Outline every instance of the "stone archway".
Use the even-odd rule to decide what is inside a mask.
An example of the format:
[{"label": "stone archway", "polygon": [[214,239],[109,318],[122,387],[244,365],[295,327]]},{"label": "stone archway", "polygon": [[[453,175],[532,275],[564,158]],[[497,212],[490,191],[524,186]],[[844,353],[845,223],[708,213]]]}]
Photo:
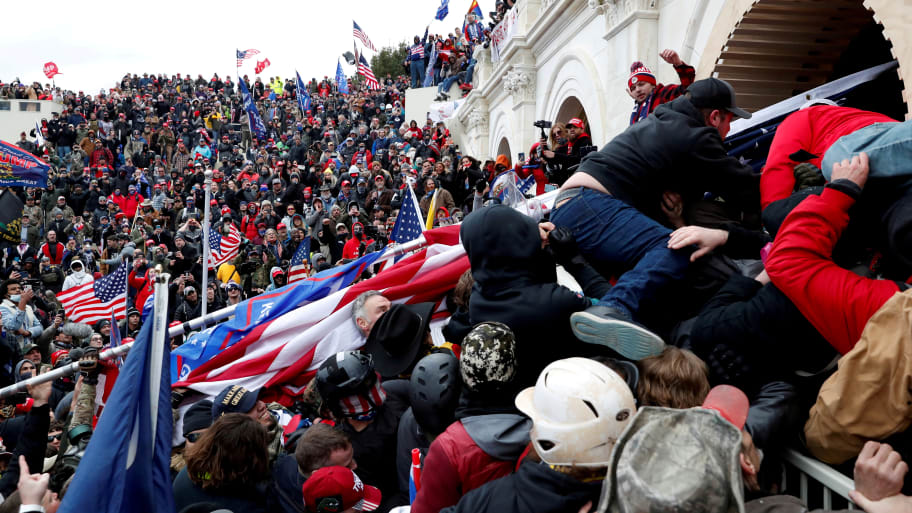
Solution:
[{"label": "stone archway", "polygon": [[512,155],[509,141],[506,137],[502,137],[498,143],[497,150],[495,157],[502,154],[507,156],[511,167],[512,165]]},{"label": "stone archway", "polygon": [[589,133],[589,121],[585,109],[577,97],[569,97],[562,103],[554,120],[554,122],[560,122],[565,123],[573,118],[578,118],[582,120],[588,133]]},{"label": "stone archway", "polygon": [[715,75],[732,83],[744,108],[751,112],[845,75],[897,58],[900,65],[898,76],[887,72],[883,83],[876,85],[874,103],[855,106],[880,111],[896,117],[909,117],[908,103],[910,93],[901,80],[904,69],[912,69],[912,42],[907,34],[912,33],[912,16],[889,1],[871,0],[731,0],[726,2],[708,38],[698,71],[700,77]]}]

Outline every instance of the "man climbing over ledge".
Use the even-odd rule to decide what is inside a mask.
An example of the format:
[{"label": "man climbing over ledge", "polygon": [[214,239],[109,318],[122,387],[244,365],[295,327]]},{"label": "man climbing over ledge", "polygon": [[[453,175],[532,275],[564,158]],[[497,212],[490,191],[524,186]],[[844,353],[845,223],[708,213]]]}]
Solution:
[{"label": "man climbing over ledge", "polygon": [[634,99],[635,103],[630,120],[631,125],[646,118],[661,104],[667,103],[684,94],[695,78],[695,69],[684,62],[674,50],[666,49],[660,53],[660,57],[666,62],[673,65],[680,79],[680,84],[658,84],[655,75],[645,64],[640,61],[633,62],[630,69],[631,73],[627,82],[627,92]]},{"label": "man climbing over ledge", "polygon": [[581,253],[593,264],[621,266],[627,269],[597,305],[571,315],[571,326],[577,338],[585,342],[607,345],[626,357],[637,360],[660,353],[664,346],[661,338],[635,322],[643,303],[654,300],[665,287],[683,278],[693,249],[672,250],[668,246],[670,230],[655,220],[660,214],[657,210],[664,192],[671,189],[692,200],[701,198],[707,190],[722,198],[733,208],[754,213],[759,209],[759,175],[735,158],[728,156],[722,143],[734,117],[750,118],[750,114],[736,107],[734,88],[722,79],[710,78],[693,83],[685,95],[657,109],[654,115],[630,127],[596,152],[589,153],[555,198],[551,221],[558,227],[567,227],[575,237]]}]

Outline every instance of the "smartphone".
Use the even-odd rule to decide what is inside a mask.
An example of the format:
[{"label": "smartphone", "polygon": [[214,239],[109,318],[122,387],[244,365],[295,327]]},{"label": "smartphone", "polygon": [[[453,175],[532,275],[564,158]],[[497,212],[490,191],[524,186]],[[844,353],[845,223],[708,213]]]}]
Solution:
[{"label": "smartphone", "polygon": [[23,291],[28,291],[32,290],[32,285],[30,284],[26,284],[22,287]]},{"label": "smartphone", "polygon": [[519,152],[518,155],[518,159],[521,163],[522,162],[525,160],[525,155],[523,152]]}]

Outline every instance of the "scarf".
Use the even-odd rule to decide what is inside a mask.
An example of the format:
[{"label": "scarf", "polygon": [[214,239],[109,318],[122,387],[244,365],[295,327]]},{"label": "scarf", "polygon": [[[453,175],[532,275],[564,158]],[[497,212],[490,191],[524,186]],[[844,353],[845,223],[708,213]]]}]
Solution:
[{"label": "scarf", "polygon": [[651,111],[651,107],[654,97],[654,92],[648,96],[644,102],[638,105],[635,105],[630,119],[630,124],[632,125],[639,121],[643,120],[649,115]]}]

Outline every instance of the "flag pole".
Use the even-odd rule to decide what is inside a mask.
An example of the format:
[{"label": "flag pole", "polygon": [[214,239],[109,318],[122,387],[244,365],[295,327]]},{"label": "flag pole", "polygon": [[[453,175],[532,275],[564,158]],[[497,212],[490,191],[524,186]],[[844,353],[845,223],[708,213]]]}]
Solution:
[{"label": "flag pole", "polygon": [[[0,389],[0,398],[5,398],[17,393],[27,391],[27,386],[32,386],[73,374],[79,371],[78,361]],[[188,333],[198,328],[226,319],[234,314],[237,305],[231,305],[203,316],[187,321],[181,325],[168,328],[167,334],[169,338]],[[420,235],[417,239],[401,244],[391,244],[385,251],[374,263],[380,263],[408,253],[426,246],[428,242],[424,235]],[[130,342],[104,351],[99,354],[99,360],[110,360],[126,354],[134,344]],[[154,301],[167,301],[168,290],[166,283],[162,288],[160,293],[154,294]],[[158,280],[154,290],[159,291]]]},{"label": "flag pole", "polygon": [[[165,346],[170,342],[166,336],[168,331],[168,284],[170,277],[170,273],[161,273],[156,275],[153,296],[154,305],[153,312],[152,342],[150,350],[150,365],[149,372],[151,383],[160,383],[163,370],[163,361]],[[150,405],[158,405],[161,386],[149,386]],[[158,415],[151,415],[152,431],[155,434]],[[155,448],[153,443],[153,453]]]},{"label": "flag pole", "polygon": [[207,316],[207,306],[208,298],[207,293],[209,264],[210,260],[210,251],[209,234],[211,229],[210,222],[210,209],[211,187],[213,180],[213,173],[211,169],[205,170],[205,178],[204,182],[205,190],[204,223],[202,224],[203,232],[202,236],[204,241],[203,247],[202,289],[199,293],[201,304],[201,317]]}]

